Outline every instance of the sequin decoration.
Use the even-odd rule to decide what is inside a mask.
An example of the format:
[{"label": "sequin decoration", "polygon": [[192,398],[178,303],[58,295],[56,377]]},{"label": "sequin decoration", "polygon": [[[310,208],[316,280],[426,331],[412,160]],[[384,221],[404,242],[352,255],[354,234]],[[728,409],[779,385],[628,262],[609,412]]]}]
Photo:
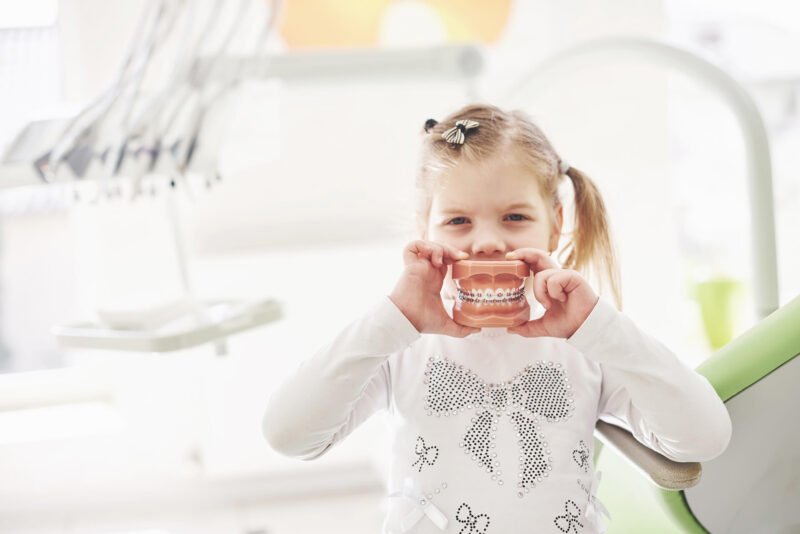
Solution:
[{"label": "sequin decoration", "polygon": [[484,403],[488,386],[471,371],[446,360],[435,360],[431,358],[428,363],[424,381],[428,386],[428,394],[425,399],[428,404],[428,416],[432,410],[438,415],[455,415],[458,410]]},{"label": "sequin decoration", "polygon": [[570,412],[572,400],[566,397],[571,393],[564,370],[554,366],[552,362],[545,362],[539,361],[535,367],[526,369],[515,381],[516,383],[512,390],[513,403],[521,406],[531,413],[542,415],[550,422],[566,420]]},{"label": "sequin decoration", "polygon": [[457,510],[456,515],[456,520],[463,525],[459,531],[459,534],[485,534],[489,528],[490,522],[490,518],[488,515],[484,514],[473,515],[471,507],[465,503],[462,503]]},{"label": "sequin decoration", "polygon": [[504,414],[509,416],[517,434],[520,450],[518,496],[522,497],[546,477],[552,468],[551,453],[541,431],[541,422],[565,422],[574,412],[571,385],[560,363],[539,361],[534,365],[528,365],[511,380],[497,384],[485,382],[469,369],[443,358],[430,357],[423,378],[427,388],[425,411],[430,416],[455,416],[466,410],[476,410],[459,446],[500,485],[505,484],[494,447],[498,421]]},{"label": "sequin decoration", "polygon": [[439,449],[436,445],[426,446],[424,439],[418,435],[414,453],[419,457],[412,465],[412,467],[419,465],[418,472],[422,471],[424,465],[434,465],[439,455]]},{"label": "sequin decoration", "polygon": [[531,418],[526,416],[519,412],[515,412],[510,416],[519,437],[519,443],[521,450],[518,489],[518,496],[522,497],[525,493],[529,492],[531,487],[535,487],[537,482],[541,482],[544,478],[549,476],[549,472],[552,468],[552,457],[545,457],[545,448],[547,444],[543,441],[537,431],[539,429],[537,417]]},{"label": "sequin decoration", "polygon": [[465,453],[471,454],[473,460],[475,460],[490,473],[494,472],[496,468],[499,468],[499,462],[491,456],[491,450],[494,446],[493,439],[492,428],[496,426],[496,422],[489,411],[482,411],[476,417],[472,418],[472,425],[468,428],[466,433],[463,438],[462,443]]},{"label": "sequin decoration", "polygon": [[575,502],[571,500],[567,500],[564,507],[566,514],[557,516],[554,520],[556,527],[562,532],[566,533],[573,532],[574,534],[578,534],[578,527],[583,528],[583,524],[579,522],[582,512]]},{"label": "sequin decoration", "polygon": [[501,386],[494,385],[489,388],[490,403],[492,408],[497,411],[503,410],[507,406],[508,400],[508,390]]},{"label": "sequin decoration", "polygon": [[573,460],[585,471],[583,472],[588,472],[589,466],[589,450],[586,444],[583,440],[580,440],[578,449],[573,450],[572,454]]}]

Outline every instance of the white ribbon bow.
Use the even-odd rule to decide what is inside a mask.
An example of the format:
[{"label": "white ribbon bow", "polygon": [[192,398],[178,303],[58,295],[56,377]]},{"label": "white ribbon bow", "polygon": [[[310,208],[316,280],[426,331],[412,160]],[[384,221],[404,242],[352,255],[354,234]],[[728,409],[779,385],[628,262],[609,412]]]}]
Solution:
[{"label": "white ribbon bow", "polygon": [[469,130],[479,127],[479,122],[467,119],[465,120],[460,120],[455,123],[455,126],[445,131],[442,135],[443,138],[450,143],[455,144],[463,145],[465,140],[465,133]]},{"label": "white ribbon bow", "polygon": [[601,533],[605,532],[605,524],[602,517],[603,514],[611,521],[610,513],[605,506],[596,496],[602,474],[600,471],[594,471],[593,473],[590,491],[589,501],[584,515],[591,524],[597,527],[597,531]]},{"label": "white ribbon bow", "polygon": [[[402,491],[398,491],[388,495],[387,499],[396,498],[403,498],[411,501],[414,506],[413,510],[400,520],[399,531],[401,534],[407,532],[412,528],[426,515],[434,525],[442,531],[447,527],[448,521],[447,517],[435,506],[424,495],[418,481],[410,477],[405,477]],[[396,532],[396,530],[390,530],[390,532]]]}]

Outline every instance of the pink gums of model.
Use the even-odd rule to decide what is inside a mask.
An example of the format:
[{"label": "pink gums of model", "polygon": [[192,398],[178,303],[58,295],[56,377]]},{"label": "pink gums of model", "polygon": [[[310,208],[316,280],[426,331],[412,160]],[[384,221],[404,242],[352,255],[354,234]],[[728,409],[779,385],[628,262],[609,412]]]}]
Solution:
[{"label": "pink gums of model", "polygon": [[453,311],[453,320],[462,325],[476,327],[508,327],[526,323],[530,318],[530,307],[524,293],[525,278],[530,275],[530,268],[525,262],[517,260],[507,261],[484,261],[464,260],[455,262],[452,266],[452,277],[457,288],[457,296]]}]

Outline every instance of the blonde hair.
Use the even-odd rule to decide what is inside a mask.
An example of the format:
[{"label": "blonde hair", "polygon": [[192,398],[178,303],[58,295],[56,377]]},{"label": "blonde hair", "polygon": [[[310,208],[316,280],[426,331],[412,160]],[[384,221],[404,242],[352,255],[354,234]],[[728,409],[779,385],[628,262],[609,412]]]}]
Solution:
[{"label": "blonde hair", "polygon": [[[556,212],[561,203],[558,193],[559,184],[563,176],[559,169],[561,159],[545,135],[525,113],[516,110],[507,112],[488,104],[470,104],[456,111],[440,122],[430,120],[426,122],[416,184],[417,188],[416,225],[419,236],[425,236],[436,180],[442,171],[454,167],[459,161],[477,162],[496,154],[506,154],[510,157],[521,156],[521,162],[531,170],[531,174],[537,179],[542,197],[549,208],[548,215],[551,225],[556,225],[560,235],[570,237],[557,255],[563,268],[576,270],[590,279],[596,275],[601,286],[608,284],[617,307],[621,310],[621,293],[619,272],[604,201],[595,183],[584,173],[573,167],[569,168],[566,174],[571,180],[574,193],[574,224],[572,232],[562,233],[556,218]],[[478,121],[479,127],[466,131],[466,141],[460,145],[446,141],[441,134],[455,125],[456,121],[466,119]]]}]

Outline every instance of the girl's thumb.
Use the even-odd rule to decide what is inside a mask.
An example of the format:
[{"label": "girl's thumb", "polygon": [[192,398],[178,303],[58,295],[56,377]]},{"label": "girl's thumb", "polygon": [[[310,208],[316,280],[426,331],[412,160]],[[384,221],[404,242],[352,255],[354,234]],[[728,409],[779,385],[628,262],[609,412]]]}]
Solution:
[{"label": "girl's thumb", "polygon": [[481,330],[478,328],[461,325],[450,319],[447,329],[445,333],[454,337],[464,338],[471,334],[479,332]]},{"label": "girl's thumb", "polygon": [[466,337],[472,334],[473,334],[477,333],[481,331],[481,329],[473,327],[463,326],[461,326],[460,329],[461,337]]},{"label": "girl's thumb", "polygon": [[506,330],[510,333],[515,333],[527,337],[542,337],[548,335],[543,323],[545,323],[541,317],[518,326],[509,328]]}]

